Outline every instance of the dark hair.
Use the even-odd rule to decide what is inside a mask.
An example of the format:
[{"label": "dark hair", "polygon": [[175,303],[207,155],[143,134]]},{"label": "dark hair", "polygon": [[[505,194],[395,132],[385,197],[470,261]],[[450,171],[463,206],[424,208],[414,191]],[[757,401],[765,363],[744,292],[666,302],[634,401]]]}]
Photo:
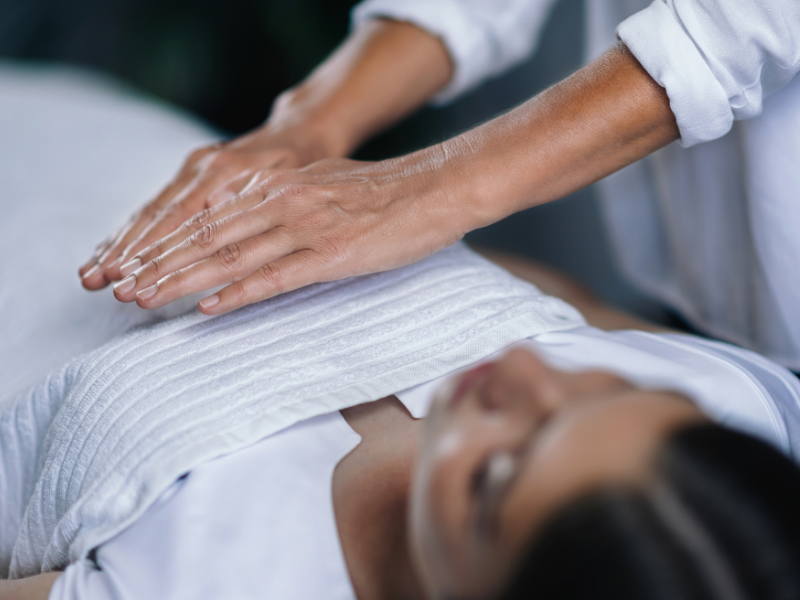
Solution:
[{"label": "dark hair", "polygon": [[774,448],[749,436],[706,423],[682,429],[665,440],[655,465],[660,484],[653,490],[633,487],[597,490],[564,507],[537,533],[511,582],[500,598],[507,600],[800,600],[800,469]]}]

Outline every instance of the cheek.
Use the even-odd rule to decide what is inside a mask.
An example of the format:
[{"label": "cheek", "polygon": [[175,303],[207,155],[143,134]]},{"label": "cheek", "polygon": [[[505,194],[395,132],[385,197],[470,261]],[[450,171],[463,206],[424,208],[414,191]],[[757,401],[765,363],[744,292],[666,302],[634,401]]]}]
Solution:
[{"label": "cheek", "polygon": [[417,470],[411,495],[410,522],[414,557],[426,583],[429,591],[450,589],[469,545],[467,538],[469,510],[468,497],[468,479],[465,475],[464,438],[455,431],[439,435],[435,442],[426,448]]},{"label": "cheek", "polygon": [[426,451],[418,467],[413,490],[413,506],[415,521],[418,525],[419,533],[422,537],[436,539],[440,545],[446,545],[448,539],[454,537],[460,521],[463,521],[465,509],[465,492],[462,474],[464,470],[462,450],[463,446],[463,437],[457,432],[449,432],[440,436]]}]

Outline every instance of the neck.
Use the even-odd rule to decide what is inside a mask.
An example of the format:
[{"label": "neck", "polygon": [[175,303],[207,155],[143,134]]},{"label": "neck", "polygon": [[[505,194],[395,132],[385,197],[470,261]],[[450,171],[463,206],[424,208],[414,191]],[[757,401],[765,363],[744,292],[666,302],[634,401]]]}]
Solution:
[{"label": "neck", "polygon": [[391,397],[341,411],[347,422],[362,438],[360,445],[339,463],[334,474],[332,490],[334,508],[341,545],[352,583],[358,600],[407,600],[424,598],[410,557],[407,522],[407,503],[418,443],[421,438],[422,422],[413,419],[397,399]]}]

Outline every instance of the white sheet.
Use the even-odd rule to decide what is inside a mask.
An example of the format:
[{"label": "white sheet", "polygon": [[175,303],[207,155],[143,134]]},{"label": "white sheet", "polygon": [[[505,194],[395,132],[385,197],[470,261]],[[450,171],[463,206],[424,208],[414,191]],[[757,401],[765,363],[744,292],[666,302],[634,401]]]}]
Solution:
[{"label": "white sheet", "polygon": [[210,131],[176,111],[139,96],[111,82],[78,70],[20,66],[0,61],[0,273],[0,406],[76,355],[93,349],[136,324],[154,322],[192,307],[193,299],[155,314],[116,302],[108,290],[88,294],[81,286],[76,271],[103,237],[122,224],[125,218],[174,175],[188,151],[213,139]]},{"label": "white sheet", "polygon": [[[69,566],[54,587],[50,600],[105,600],[111,597],[175,600],[246,598],[275,598],[348,600],[354,597],[338,540],[331,498],[331,475],[337,462],[357,443],[358,437],[336,412],[294,426],[241,451],[193,468],[188,478],[174,484],[132,525],[97,549],[95,558],[100,570],[80,561]],[[565,331],[540,334],[517,344],[534,352],[550,364],[569,371],[596,369],[612,371],[644,387],[676,389],[691,397],[713,420],[762,438],[798,459],[800,452],[800,381],[779,366],[748,351],[686,335],[645,333],[636,331],[603,332],[588,326]],[[436,379],[396,394],[414,416],[424,417],[442,380]]]}]

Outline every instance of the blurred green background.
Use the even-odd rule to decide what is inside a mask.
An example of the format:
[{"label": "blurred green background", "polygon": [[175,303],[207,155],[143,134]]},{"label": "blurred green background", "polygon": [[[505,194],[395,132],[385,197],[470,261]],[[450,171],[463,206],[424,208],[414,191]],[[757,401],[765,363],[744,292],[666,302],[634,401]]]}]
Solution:
[{"label": "blurred green background", "polygon": [[[72,63],[107,72],[142,91],[196,114],[226,137],[247,131],[263,122],[277,93],[298,82],[331,51],[349,31],[349,11],[356,2],[341,0],[228,0],[221,2],[203,0],[0,0],[0,59]],[[397,155],[447,138],[509,109],[580,68],[583,54],[583,0],[561,0],[553,11],[535,55],[502,77],[491,81],[447,108],[427,108],[367,144],[357,152],[356,158],[377,159]],[[669,320],[662,308],[627,285],[615,269],[592,189],[585,189],[559,201],[518,214],[468,236],[468,241],[537,258],[576,276],[606,300],[662,322]]]}]

